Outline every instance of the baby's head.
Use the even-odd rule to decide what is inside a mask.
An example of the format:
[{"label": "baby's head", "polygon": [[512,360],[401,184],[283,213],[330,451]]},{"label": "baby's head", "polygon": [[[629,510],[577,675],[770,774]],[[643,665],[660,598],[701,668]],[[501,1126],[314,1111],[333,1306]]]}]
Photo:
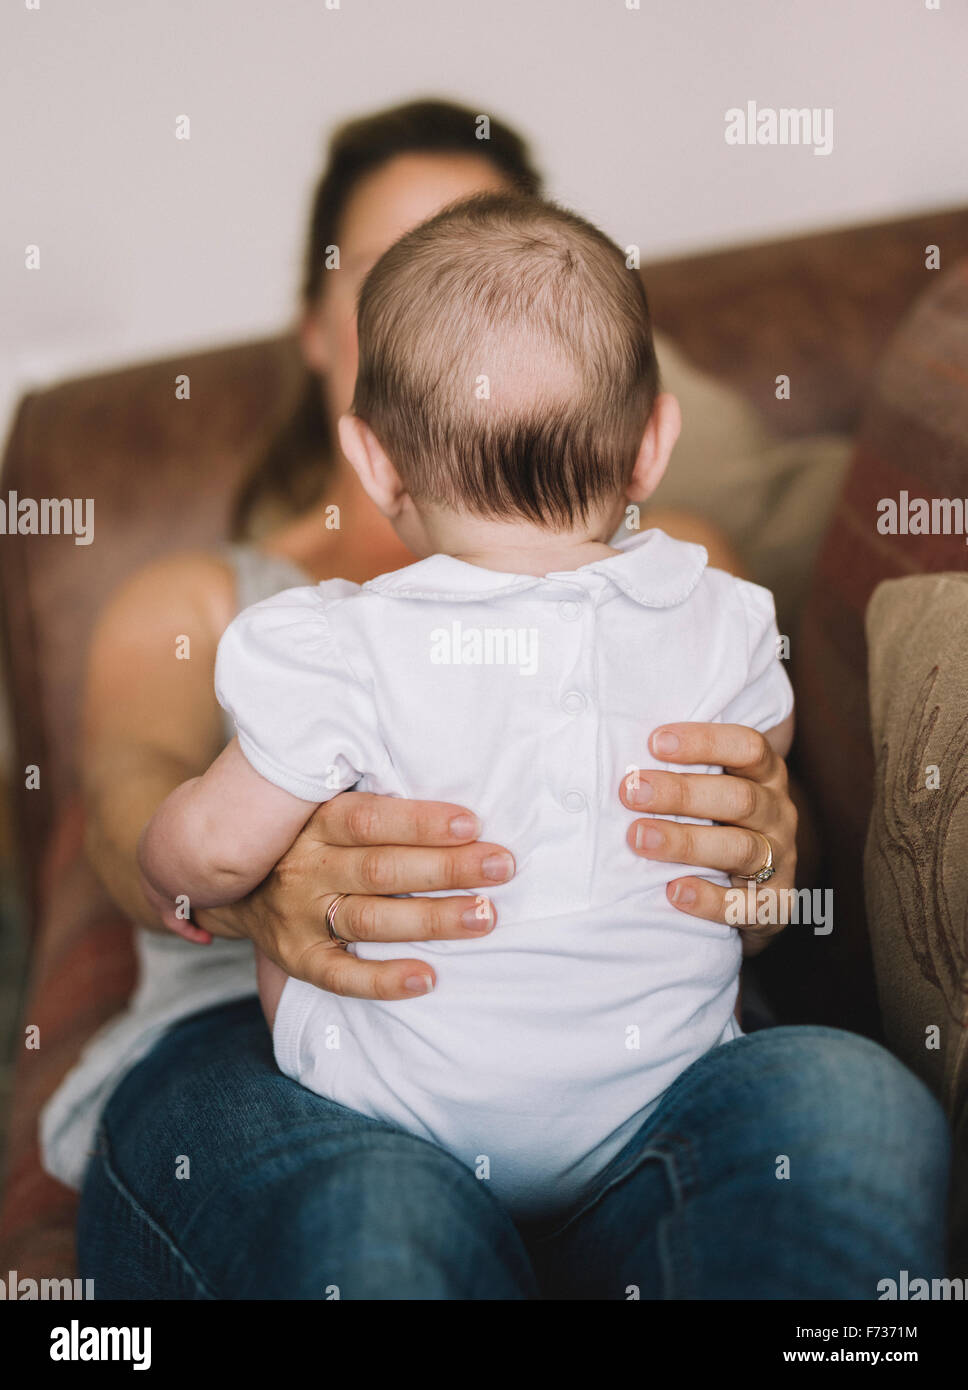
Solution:
[{"label": "baby's head", "polygon": [[618,524],[627,500],[643,501],[659,482],[680,427],[675,399],[660,395],[648,304],[638,272],[628,268],[620,249],[588,221],[546,200],[504,193],[476,195],[451,205],[398,240],[371,269],[361,288],[358,309],[359,365],[351,413],[340,420],[340,443],[371,497],[417,553],[437,549],[463,519],[607,539]]}]

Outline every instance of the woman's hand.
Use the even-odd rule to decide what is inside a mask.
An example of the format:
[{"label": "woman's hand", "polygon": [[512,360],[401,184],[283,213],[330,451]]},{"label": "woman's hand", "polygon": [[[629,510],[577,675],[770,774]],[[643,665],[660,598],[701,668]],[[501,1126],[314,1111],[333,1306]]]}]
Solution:
[{"label": "woman's hand", "polygon": [[[641,818],[629,827],[629,843],[641,858],[719,869],[731,875],[735,886],[747,890],[748,881],[738,875],[753,874],[764,866],[764,835],[772,847],[775,875],[757,891],[757,903],[784,903],[777,891],[793,888],[797,859],[796,844],[797,812],[789,793],[786,765],[763,734],[743,726],[702,723],[684,723],[665,725],[652,734],[649,747],[657,759],[688,765],[720,765],[725,774],[682,773],[648,769],[622,780],[621,801],[631,810],[662,816],[679,815],[717,822],[710,826]],[[667,885],[667,898],[681,911],[713,921],[727,922],[727,890],[699,877],[681,877]],[[782,912],[773,912],[771,924],[741,927],[744,955],[756,955],[783,927]]]},{"label": "woman's hand", "polygon": [[[418,959],[370,961],[358,959],[329,938],[325,912],[338,894],[350,894],[339,906],[335,927],[341,937],[352,942],[416,942],[434,939],[471,939],[492,930],[496,918],[486,888],[506,881],[514,875],[514,859],[502,846],[476,841],[480,826],[474,814],[459,806],[347,792],[322,805],[265,881],[243,900],[228,907],[199,911],[195,916],[201,942],[213,936],[246,937],[290,975],[340,995],[387,1000],[414,998],[435,987],[433,968]],[[397,898],[395,894],[424,893],[441,890],[479,890],[441,898]]]}]

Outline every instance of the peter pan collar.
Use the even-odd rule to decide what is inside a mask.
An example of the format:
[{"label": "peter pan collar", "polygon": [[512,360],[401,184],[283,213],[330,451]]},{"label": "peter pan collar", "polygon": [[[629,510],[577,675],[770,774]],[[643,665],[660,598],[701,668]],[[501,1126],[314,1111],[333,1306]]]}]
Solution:
[{"label": "peter pan collar", "polygon": [[697,586],[709,560],[704,546],[676,540],[656,528],[612,542],[619,553],[570,571],[554,572],[542,577],[493,571],[440,553],[365,583],[362,590],[386,596],[443,601],[485,601],[544,586],[550,597],[563,598],[562,586],[589,588],[589,576],[602,576],[633,600],[649,608],[672,607],[684,601]]}]

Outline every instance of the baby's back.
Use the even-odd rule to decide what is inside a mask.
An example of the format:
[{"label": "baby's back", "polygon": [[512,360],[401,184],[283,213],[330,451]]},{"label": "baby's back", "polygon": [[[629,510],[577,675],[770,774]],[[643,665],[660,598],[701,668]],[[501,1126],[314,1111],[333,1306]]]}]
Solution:
[{"label": "baby's back", "polygon": [[[385,1004],[336,998],[290,981],[274,1031],[281,1068],[344,1105],[391,1120],[441,1143],[492,1181],[496,1191],[518,1214],[533,1214],[572,1199],[633,1133],[674,1078],[705,1050],[739,1033],[733,1019],[741,945],[734,929],[681,914],[666,901],[666,884],[679,870],[635,857],[626,838],[633,816],[619,801],[620,782],[632,770],[660,766],[647,751],[650,731],[673,720],[721,720],[771,728],[789,713],[789,685],[776,657],[772,601],[765,591],[706,568],[704,551],[652,532],[629,541],[623,554],[573,572],[539,578],[497,574],[440,555],[330,600],[318,589],[331,640],[356,691],[354,765],[364,790],[463,804],[479,814],[483,838],[506,846],[516,857],[515,878],[490,892],[498,918],[492,933],[473,941],[357,946],[366,959],[419,956],[433,963],[438,987],[424,999]],[[337,779],[349,777],[332,744]]]}]

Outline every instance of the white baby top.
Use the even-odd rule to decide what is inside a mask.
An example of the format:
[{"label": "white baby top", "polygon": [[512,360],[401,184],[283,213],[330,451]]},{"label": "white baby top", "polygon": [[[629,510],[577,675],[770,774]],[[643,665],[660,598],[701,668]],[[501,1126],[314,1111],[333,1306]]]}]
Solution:
[{"label": "white baby top", "polygon": [[494,572],[440,554],[360,586],[341,580],[285,591],[241,613],[223,635],[216,663],[216,695],[236,724],[241,749],[258,773],[297,796],[320,803],[347,788],[458,803],[479,814],[483,837],[513,850],[517,875],[491,891],[498,925],[482,940],[355,947],[363,959],[421,958],[433,963],[439,984],[427,997],[389,1003],[340,998],[290,979],[273,1030],[276,1060],[285,1074],[357,1111],[389,1121],[444,1146],[479,1173],[516,1216],[540,1216],[577,1199],[593,1176],[625,1145],[679,1073],[711,1047],[741,1034],[733,1016],[742,944],[735,929],[683,915],[666,901],[666,883],[686,869],[636,858],[625,839],[633,816],[619,801],[620,780],[634,767],[656,767],[646,743],[655,726],[675,720],[723,721],[768,730],[791,713],[793,692],[779,659],[772,597],[765,589],[707,567],[705,550],[652,530],[621,542],[621,553],[571,571],[540,577]]}]

